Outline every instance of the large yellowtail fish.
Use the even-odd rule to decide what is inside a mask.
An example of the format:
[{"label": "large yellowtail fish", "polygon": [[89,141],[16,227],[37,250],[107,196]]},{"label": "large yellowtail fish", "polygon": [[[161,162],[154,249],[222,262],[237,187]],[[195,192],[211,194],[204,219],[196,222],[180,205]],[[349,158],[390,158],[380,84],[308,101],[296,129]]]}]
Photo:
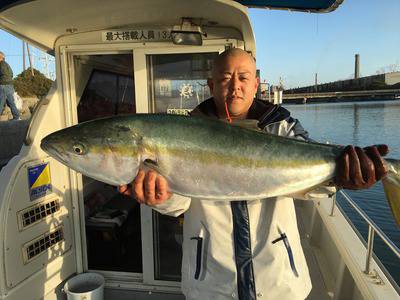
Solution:
[{"label": "large yellowtail fish", "polygon": [[[195,198],[218,200],[248,200],[287,195],[293,195],[313,189],[333,179],[336,172],[336,161],[344,147],[303,141],[282,137],[227,124],[216,120],[170,115],[139,114],[130,116],[121,116],[85,122],[53,133],[43,139],[41,145],[42,149],[67,166],[85,175],[115,186],[132,182],[141,166],[154,169],[168,180],[172,192]],[[386,159],[389,172],[383,182],[386,195],[397,223],[400,224],[400,160]]]}]

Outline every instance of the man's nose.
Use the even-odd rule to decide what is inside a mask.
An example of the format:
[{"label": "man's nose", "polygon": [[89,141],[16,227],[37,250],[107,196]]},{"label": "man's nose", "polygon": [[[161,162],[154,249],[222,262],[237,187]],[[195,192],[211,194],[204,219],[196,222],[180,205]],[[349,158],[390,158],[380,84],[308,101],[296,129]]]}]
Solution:
[{"label": "man's nose", "polygon": [[230,81],[230,88],[232,91],[237,90],[240,88],[240,80],[235,76],[233,76]]}]

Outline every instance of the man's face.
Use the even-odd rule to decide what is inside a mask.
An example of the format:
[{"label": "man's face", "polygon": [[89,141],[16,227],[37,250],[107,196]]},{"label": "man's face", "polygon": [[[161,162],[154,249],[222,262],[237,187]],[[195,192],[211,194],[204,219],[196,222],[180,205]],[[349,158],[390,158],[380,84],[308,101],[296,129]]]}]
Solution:
[{"label": "man's face", "polygon": [[246,118],[249,109],[253,101],[259,82],[259,78],[256,78],[256,69],[254,61],[246,52],[228,56],[216,66],[215,66],[212,79],[207,82],[213,95],[215,103],[217,107],[219,118],[227,118],[225,110],[225,101],[231,117],[241,119]]}]

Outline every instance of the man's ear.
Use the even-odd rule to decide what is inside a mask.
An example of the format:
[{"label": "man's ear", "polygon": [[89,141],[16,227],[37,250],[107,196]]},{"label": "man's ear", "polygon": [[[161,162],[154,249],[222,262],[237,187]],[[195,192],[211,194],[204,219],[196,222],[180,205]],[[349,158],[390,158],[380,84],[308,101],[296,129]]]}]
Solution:
[{"label": "man's ear", "polygon": [[255,89],[257,90],[260,82],[260,78],[258,77],[256,77]]},{"label": "man's ear", "polygon": [[214,86],[213,79],[209,78],[207,80],[207,84],[209,87],[211,95],[212,93],[213,95],[213,90]]}]

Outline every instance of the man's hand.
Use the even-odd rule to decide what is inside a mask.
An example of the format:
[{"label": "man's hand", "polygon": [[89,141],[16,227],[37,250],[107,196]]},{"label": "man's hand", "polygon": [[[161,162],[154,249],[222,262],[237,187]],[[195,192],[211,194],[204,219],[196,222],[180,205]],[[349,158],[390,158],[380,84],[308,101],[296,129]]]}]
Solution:
[{"label": "man's hand", "polygon": [[168,184],[165,178],[160,175],[154,171],[149,170],[146,174],[144,170],[139,170],[139,171],[132,185],[122,185],[118,187],[119,192],[129,197],[133,196],[139,203],[144,204],[151,205],[149,206],[160,204],[164,202],[170,198],[173,194],[169,190]]},{"label": "man's hand", "polygon": [[342,154],[337,161],[337,175],[335,178],[335,183],[338,187],[342,188],[355,190],[369,188],[386,175],[388,171],[385,163],[382,157],[386,155],[389,152],[388,145],[375,145],[364,148],[356,147],[349,145],[344,150]]}]

